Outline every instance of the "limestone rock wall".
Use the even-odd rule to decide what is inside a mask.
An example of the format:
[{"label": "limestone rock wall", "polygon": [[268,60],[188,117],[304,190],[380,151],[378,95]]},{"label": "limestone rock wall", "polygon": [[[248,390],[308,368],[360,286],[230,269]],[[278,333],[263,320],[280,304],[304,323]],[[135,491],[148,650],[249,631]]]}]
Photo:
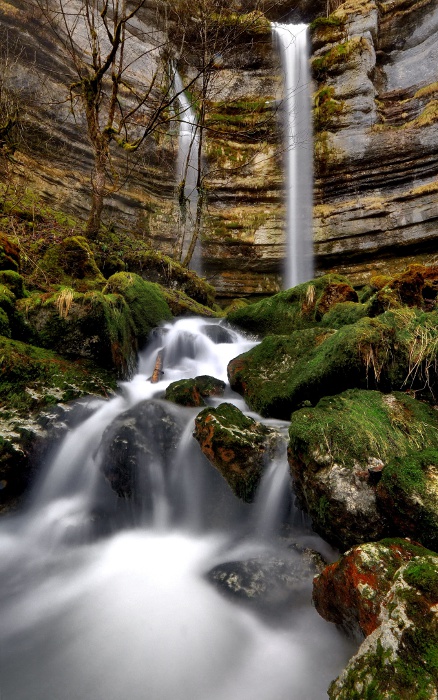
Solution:
[{"label": "limestone rock wall", "polygon": [[438,7],[436,0],[388,0],[378,4],[372,0],[348,0],[329,18],[313,28],[314,51],[312,61],[316,89],[314,98],[316,171],[315,196],[315,250],[319,272],[335,268],[361,282],[380,269],[398,270],[410,261],[435,262],[438,225]]}]

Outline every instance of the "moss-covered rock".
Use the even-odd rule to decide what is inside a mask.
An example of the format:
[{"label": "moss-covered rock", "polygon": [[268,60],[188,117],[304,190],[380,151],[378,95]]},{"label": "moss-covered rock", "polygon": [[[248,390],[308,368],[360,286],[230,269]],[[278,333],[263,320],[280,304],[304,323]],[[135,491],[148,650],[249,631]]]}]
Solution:
[{"label": "moss-covered rock", "polygon": [[35,443],[41,432],[41,427],[33,418],[38,412],[58,402],[67,402],[88,394],[107,395],[115,388],[115,381],[109,374],[86,362],[70,362],[52,352],[0,336],[0,506],[20,494],[27,483],[30,469],[29,459]]},{"label": "moss-covered rock", "polygon": [[[375,391],[351,390],[337,396],[323,398],[315,408],[303,408],[292,415],[290,428],[289,461],[300,505],[312,516],[314,528],[330,541],[342,549],[357,543],[373,540],[395,531],[391,511],[380,506],[376,497],[377,484],[382,474],[394,458],[410,460],[413,453],[425,447],[438,447],[438,416],[436,411],[427,404],[401,393],[385,395]],[[420,526],[411,533],[416,539],[420,539]],[[398,534],[406,534],[402,529]]]},{"label": "moss-covered rock", "polygon": [[241,411],[231,404],[224,403],[216,408],[207,408],[200,412],[196,418],[194,436],[198,441],[203,452],[209,460],[218,470],[226,480],[235,494],[244,501],[249,502],[253,500],[267,459],[274,454],[277,447],[279,438],[277,433],[258,422],[244,415]]},{"label": "moss-covered rock", "polygon": [[4,234],[0,232],[0,270],[11,270],[17,272],[20,270],[20,255],[18,246],[10,241]]},{"label": "moss-covered rock", "polygon": [[184,379],[173,382],[167,388],[165,394],[165,399],[183,406],[192,407],[200,407],[206,405],[204,398],[213,396],[215,397],[222,396],[226,386],[224,382],[208,375],[202,375],[192,379]]},{"label": "moss-covered rock", "polygon": [[165,399],[182,406],[191,407],[200,407],[206,405],[201,395],[194,379],[183,379],[171,383],[167,388],[165,394]]},{"label": "moss-covered rock", "polygon": [[378,276],[371,279],[371,284],[376,292],[370,303],[369,313],[373,316],[380,314],[387,310],[402,308],[403,306],[423,308],[429,310],[435,309],[438,290],[438,266],[434,265],[428,266],[417,264],[411,264],[407,269],[392,277],[384,276]]},{"label": "moss-covered rock", "polygon": [[121,272],[111,276],[102,292],[106,295],[120,295],[125,301],[131,314],[134,325],[136,338],[140,347],[147,342],[150,332],[161,323],[172,318],[172,314],[160,287],[156,284],[144,281],[140,276],[132,273]]},{"label": "moss-covered rock", "polygon": [[344,554],[339,560],[328,566],[313,580],[313,601],[318,612],[323,618],[341,627],[350,634],[368,636],[380,625],[379,617],[382,602],[393,583],[397,570],[407,562],[416,557],[434,554],[428,550],[406,539],[396,538],[383,540],[354,547]]},{"label": "moss-covered rock", "polygon": [[171,311],[174,316],[198,316],[209,317],[213,318],[222,315],[211,308],[203,305],[196,301],[180,290],[161,287],[162,293]]},{"label": "moss-covered rock", "polygon": [[24,278],[18,273],[12,270],[0,270],[0,284],[9,289],[14,295],[16,299],[24,298],[27,294],[24,284]]},{"label": "moss-covered rock", "polygon": [[305,400],[315,404],[321,397],[335,394],[350,388],[378,388],[384,391],[407,389],[417,390],[422,397],[434,400],[438,380],[435,369],[437,360],[438,334],[438,312],[426,313],[405,308],[398,311],[388,312],[375,319],[364,317],[355,323],[333,330],[322,328],[306,329],[292,333],[288,336],[268,336],[256,347],[232,360],[227,368],[232,388],[242,394],[250,406],[263,415],[287,419]]},{"label": "moss-covered rock", "polygon": [[331,700],[363,700],[367,698],[374,700],[435,700],[438,680],[438,555],[422,554],[415,557],[399,568],[394,577],[392,585],[381,604],[378,627],[365,640],[342,674],[331,685],[328,693]]},{"label": "moss-covered rock", "polygon": [[49,246],[39,264],[39,268],[45,275],[48,283],[74,287],[78,291],[84,291],[95,289],[101,289],[105,283],[105,279],[97,266],[93,253],[86,238],[82,236],[65,237],[58,245]]},{"label": "moss-covered rock", "polygon": [[109,370],[114,370],[118,376],[125,377],[131,373],[135,365],[137,349],[136,330],[129,308],[124,298],[117,294],[104,294],[97,292],[78,293],[69,288],[63,288],[58,292],[40,295],[35,294],[18,302],[18,307],[25,315],[38,340],[38,345],[53,350],[70,359],[80,358],[93,361],[98,365]]},{"label": "moss-covered rock", "polygon": [[[382,478],[377,489],[378,507],[386,514],[390,531],[399,533],[405,536],[413,537],[429,548],[438,551],[438,449],[429,448],[401,457],[396,457],[383,469]],[[422,447],[428,442],[419,438]],[[427,430],[425,425],[423,431]]]},{"label": "moss-covered rock", "polygon": [[334,305],[342,301],[357,301],[357,294],[349,284],[347,279],[339,275],[330,274],[300,285],[240,309],[235,310],[228,314],[229,322],[250,333],[263,336],[270,334],[286,334],[296,330],[315,326],[324,314]]}]

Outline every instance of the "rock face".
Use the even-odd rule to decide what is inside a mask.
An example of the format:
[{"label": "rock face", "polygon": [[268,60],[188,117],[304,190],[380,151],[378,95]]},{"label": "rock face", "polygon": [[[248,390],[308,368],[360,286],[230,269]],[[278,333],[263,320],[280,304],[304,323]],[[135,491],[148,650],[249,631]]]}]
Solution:
[{"label": "rock face", "polygon": [[[438,557],[434,553],[408,542],[383,540],[379,542],[355,548],[349,552],[337,563],[327,568],[315,581],[315,602],[322,615],[349,628],[358,626],[368,636],[340,676],[331,685],[328,693],[331,700],[363,700],[363,698],[405,700],[434,700],[438,683],[437,660],[438,634]],[[334,591],[339,595],[338,601],[331,597]],[[330,602],[326,597],[330,590]]]},{"label": "rock face", "polygon": [[367,279],[371,272],[380,269],[401,269],[407,261],[431,259],[436,239],[438,157],[437,75],[435,69],[438,53],[438,10],[434,0],[401,2],[345,2],[325,21],[313,23],[313,68],[316,86],[314,115],[316,130],[315,146],[316,166],[315,250],[319,269],[335,267],[339,272],[349,272],[356,281]]},{"label": "rock face", "polygon": [[249,502],[253,501],[267,458],[275,453],[280,438],[277,433],[245,415],[231,404],[225,403],[216,408],[207,408],[200,412],[196,418],[194,436],[198,441],[203,452],[209,460],[219,471],[226,480],[236,495],[243,500]]}]

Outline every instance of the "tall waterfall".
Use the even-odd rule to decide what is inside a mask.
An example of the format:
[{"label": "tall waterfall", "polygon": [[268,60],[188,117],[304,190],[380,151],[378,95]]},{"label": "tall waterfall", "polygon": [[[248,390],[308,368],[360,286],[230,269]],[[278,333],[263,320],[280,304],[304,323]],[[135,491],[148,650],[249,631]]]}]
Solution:
[{"label": "tall waterfall", "polygon": [[[192,436],[197,409],[179,407],[163,399],[164,388],[173,380],[207,374],[226,380],[226,367],[231,358],[253,347],[255,343],[213,319],[185,318],[159,328],[139,362],[139,372],[131,381],[122,383],[118,395],[108,401],[94,399],[78,403],[85,418],[54,446],[52,460],[42,472],[22,511],[0,521],[0,696],[6,700],[146,700],[238,700],[324,699],[329,682],[343,669],[352,649],[334,627],[319,617],[311,604],[312,572],[307,570],[283,599],[274,585],[269,590],[275,602],[273,610],[224,596],[208,575],[219,567],[264,557],[297,571],[304,571],[301,562],[308,547],[324,552],[324,544],[293,509],[283,538],[278,537],[279,516],[288,484],[287,457],[281,452],[266,470],[258,502],[243,505],[204,456]],[[104,478],[115,459],[119,470],[137,465],[136,497],[129,500],[117,497]],[[164,376],[156,385],[150,381],[158,351],[164,355]],[[215,405],[226,400],[245,410],[244,401],[227,387],[225,399],[207,399]],[[141,423],[143,429],[133,437],[132,427]],[[288,424],[276,421],[276,428],[283,431]]]},{"label": "tall waterfall", "polygon": [[[183,85],[179,74],[176,70],[174,77],[174,86],[175,92],[178,96],[179,108],[178,118],[180,122],[178,145],[177,172],[177,180],[178,184],[184,183],[181,219],[180,221],[182,241],[181,252],[183,261],[187,253],[195,227],[198,198],[197,182],[198,178],[200,139],[196,115],[188,98],[183,89]],[[198,273],[202,273],[202,265],[200,241],[197,240],[192,258],[189,266]]]},{"label": "tall waterfall", "polygon": [[287,255],[284,278],[284,287],[288,288],[309,280],[314,276],[313,254],[313,146],[311,113],[308,27],[304,24],[292,25],[273,23],[273,30],[278,41],[284,73],[284,98],[283,102],[284,122],[284,137],[286,176],[287,232]]}]

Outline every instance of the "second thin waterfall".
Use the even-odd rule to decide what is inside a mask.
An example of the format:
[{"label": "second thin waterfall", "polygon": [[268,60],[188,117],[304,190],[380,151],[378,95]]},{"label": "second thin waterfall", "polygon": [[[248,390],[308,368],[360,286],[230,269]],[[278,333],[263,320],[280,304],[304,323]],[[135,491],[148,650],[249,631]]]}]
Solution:
[{"label": "second thin waterfall", "polygon": [[308,27],[304,24],[292,25],[273,23],[273,30],[278,42],[284,73],[284,135],[286,176],[287,232],[287,256],[284,277],[284,287],[288,288],[309,280],[314,276],[313,249],[313,146],[311,112]]}]

